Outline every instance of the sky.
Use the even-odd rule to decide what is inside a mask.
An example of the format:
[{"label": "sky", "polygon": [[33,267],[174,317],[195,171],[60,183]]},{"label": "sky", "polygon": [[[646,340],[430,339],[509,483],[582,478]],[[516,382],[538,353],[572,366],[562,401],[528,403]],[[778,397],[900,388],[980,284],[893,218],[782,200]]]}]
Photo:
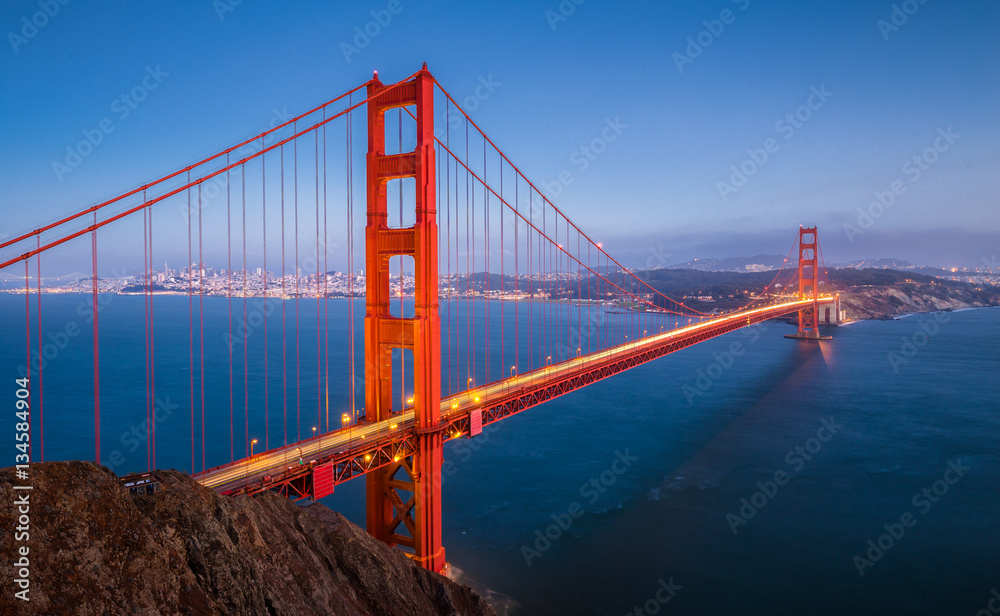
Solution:
[{"label": "sky", "polygon": [[[813,2],[728,0],[695,3],[564,0],[477,3],[415,0],[275,3],[210,0],[166,3],[9,0],[0,9],[0,126],[4,146],[0,152],[0,235],[14,235],[109,198],[258,133],[277,117],[302,112],[368,79],[376,69],[387,84],[427,65],[440,83],[460,99],[479,94],[473,118],[569,217],[627,266],[643,268],[709,257],[785,253],[799,225],[817,226],[827,263],[893,256],[929,266],[982,266],[1000,252],[1000,219],[997,215],[1000,180],[1000,1],[978,0],[949,3],[938,0]],[[78,164],[66,172],[67,147],[94,133],[107,117],[109,130]],[[589,159],[580,155],[611,124],[617,136]],[[145,99],[127,106],[120,96],[145,83]],[[573,181],[562,186],[557,179],[567,170]],[[73,271],[73,260],[52,267]]]}]

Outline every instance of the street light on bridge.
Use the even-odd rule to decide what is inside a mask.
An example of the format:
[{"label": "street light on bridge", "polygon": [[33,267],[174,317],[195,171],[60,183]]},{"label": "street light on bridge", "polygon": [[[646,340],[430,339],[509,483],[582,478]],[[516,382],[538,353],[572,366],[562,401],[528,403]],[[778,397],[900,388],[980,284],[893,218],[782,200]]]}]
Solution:
[{"label": "street light on bridge", "polygon": [[512,365],[510,369],[511,371],[511,378],[513,378],[517,367]]}]

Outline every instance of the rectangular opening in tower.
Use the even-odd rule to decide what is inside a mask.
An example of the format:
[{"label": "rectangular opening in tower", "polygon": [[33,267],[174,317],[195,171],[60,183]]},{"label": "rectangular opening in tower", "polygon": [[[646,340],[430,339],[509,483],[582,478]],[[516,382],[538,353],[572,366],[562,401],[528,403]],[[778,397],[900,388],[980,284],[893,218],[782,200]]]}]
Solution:
[{"label": "rectangular opening in tower", "polygon": [[396,255],[389,258],[389,276],[390,294],[389,311],[391,316],[398,318],[414,318],[414,304],[413,299],[415,287],[415,262],[412,256],[406,255]]},{"label": "rectangular opening in tower", "polygon": [[390,155],[414,151],[416,147],[416,122],[410,114],[416,115],[416,106],[412,105],[405,107],[388,108],[384,112],[385,142],[385,154]]},{"label": "rectangular opening in tower", "polygon": [[413,354],[411,350],[397,348],[392,350],[392,394],[391,407],[393,414],[414,406],[414,383],[415,375]]},{"label": "rectangular opening in tower", "polygon": [[390,179],[386,183],[386,198],[387,216],[386,223],[389,228],[410,228],[416,223],[416,205],[415,201],[416,189],[415,178],[411,177]]}]

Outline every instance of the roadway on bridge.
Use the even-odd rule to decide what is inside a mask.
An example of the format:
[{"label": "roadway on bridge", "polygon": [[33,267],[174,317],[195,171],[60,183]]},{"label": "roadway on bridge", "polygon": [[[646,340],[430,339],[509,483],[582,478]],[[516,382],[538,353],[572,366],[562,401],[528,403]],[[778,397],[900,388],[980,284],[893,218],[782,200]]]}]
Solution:
[{"label": "roadway on bridge", "polygon": [[[301,465],[308,466],[312,463],[368,446],[413,430],[415,425],[414,410],[410,407],[388,419],[375,423],[360,423],[257,454],[252,457],[209,469],[194,476],[201,484],[220,492],[234,490]],[[686,338],[728,323],[750,318],[763,312],[789,313],[809,305],[810,299],[766,306],[721,317],[660,333],[561,362],[465,391],[442,399],[441,404],[442,423],[469,414],[474,408],[487,408],[514,390],[535,387],[564,378],[593,364],[601,364],[634,355],[648,348],[656,347],[677,338]]]}]

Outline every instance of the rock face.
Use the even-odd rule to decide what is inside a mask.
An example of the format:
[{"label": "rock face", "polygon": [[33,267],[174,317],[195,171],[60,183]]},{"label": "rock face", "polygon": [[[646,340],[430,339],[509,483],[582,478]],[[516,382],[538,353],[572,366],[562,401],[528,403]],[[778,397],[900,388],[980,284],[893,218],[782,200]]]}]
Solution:
[{"label": "rock face", "polygon": [[[218,496],[182,473],[161,470],[162,488],[153,494],[130,495],[111,471],[88,462],[51,462],[31,464],[31,475],[30,604],[14,598],[10,582],[0,595],[0,614],[71,614],[76,616],[185,614],[284,615],[494,615],[492,608],[472,590],[414,565],[405,555],[377,541],[337,513],[317,503],[304,508],[273,494],[232,499]],[[14,548],[13,524],[0,524],[0,545],[6,582]],[[0,496],[5,504],[14,502],[13,469],[0,470]]]},{"label": "rock face", "polygon": [[897,316],[905,314],[994,305],[1000,304],[1000,292],[996,288],[977,290],[973,288],[957,287],[949,287],[936,284],[911,284],[859,289],[854,289],[841,293],[841,302],[848,319],[878,319],[887,316]]}]

